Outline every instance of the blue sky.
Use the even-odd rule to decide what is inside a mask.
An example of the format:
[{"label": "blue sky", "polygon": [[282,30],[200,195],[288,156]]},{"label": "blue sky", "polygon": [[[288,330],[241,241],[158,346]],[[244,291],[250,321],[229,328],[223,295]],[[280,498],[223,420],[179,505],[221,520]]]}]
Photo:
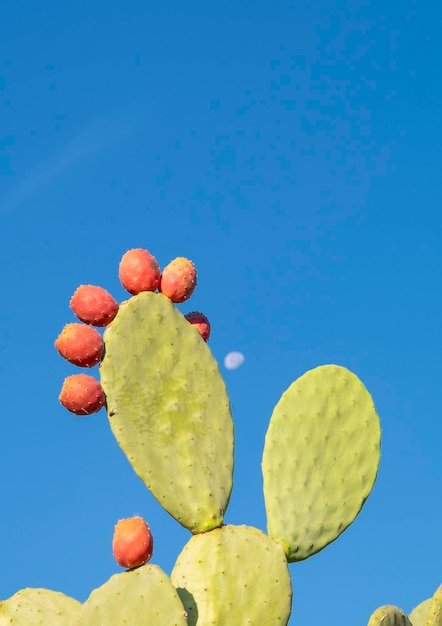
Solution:
[{"label": "blue sky", "polygon": [[[374,491],[354,524],[332,545],[305,562],[290,566],[294,590],[292,625],[316,626],[325,610],[329,624],[364,625],[373,609],[392,602],[408,612],[442,583],[440,530],[442,513],[442,430],[440,401],[441,306],[442,92],[440,77],[442,7],[437,1],[395,3],[321,0],[317,3],[274,1],[144,3],[136,0],[63,3],[18,1],[0,8],[0,231],[1,247],[0,368],[2,384],[1,463],[2,488],[0,597],[6,598],[25,586],[55,588],[81,600],[119,569],[110,552],[115,521],[138,512],[149,522],[155,537],[154,561],[169,573],[188,536],[157,504],[137,478],[112,437],[104,411],[87,419],[70,415],[57,403],[62,380],[75,369],[60,358],[52,345],[64,324],[74,320],[67,302],[80,283],[101,284],[120,301],[127,297],[117,278],[121,254],[133,247],[149,248],[163,267],[175,256],[191,257],[198,269],[199,285],[183,312],[199,308],[210,318],[213,330],[210,345],[221,366],[230,393],[236,428],[235,485],[226,521],[266,528],[260,465],[265,432],[272,409],[289,384],[308,369],[327,362],[347,366],[361,378],[373,396],[383,427],[382,463]],[[242,367],[230,372],[221,365],[228,351],[241,351],[246,358]]]}]

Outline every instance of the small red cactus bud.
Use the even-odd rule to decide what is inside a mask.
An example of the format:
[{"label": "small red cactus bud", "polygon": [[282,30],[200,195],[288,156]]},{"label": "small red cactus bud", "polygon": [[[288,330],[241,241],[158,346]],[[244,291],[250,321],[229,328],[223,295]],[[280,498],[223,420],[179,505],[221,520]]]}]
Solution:
[{"label": "small red cactus bud", "polygon": [[144,291],[154,291],[159,287],[160,279],[160,269],[155,257],[146,250],[142,249],[133,249],[126,252],[121,259],[119,267],[119,278],[124,288],[133,295],[137,294]]},{"label": "small red cactus bud", "polygon": [[211,328],[210,322],[206,316],[202,313],[197,311],[192,312],[188,313],[184,316],[189,322],[191,324],[195,326],[199,332],[203,340],[207,342],[210,336]]},{"label": "small red cactus bud", "polygon": [[123,519],[117,522],[113,537],[112,547],[114,557],[119,565],[126,568],[134,568],[142,565],[148,562],[152,556],[153,548],[153,538],[148,524],[139,515],[132,518]]},{"label": "small red cactus bud", "polygon": [[162,272],[160,284],[160,291],[175,303],[181,303],[188,299],[192,294],[197,284],[197,276],[195,267],[192,261],[182,257],[178,257],[170,262],[168,266]]},{"label": "small red cactus bud", "polygon": [[117,314],[119,307],[118,303],[109,292],[100,286],[88,285],[81,285],[75,292],[70,301],[70,306],[75,315],[83,322],[94,326],[103,327],[109,324]]},{"label": "small red cactus bud", "polygon": [[84,374],[78,374],[67,377],[64,382],[59,398],[60,402],[66,409],[78,415],[88,415],[99,411],[105,403],[105,396],[104,391],[100,383],[94,377]]},{"label": "small red cactus bud", "polygon": [[95,329],[80,323],[70,323],[65,326],[55,342],[55,347],[61,356],[70,362],[80,367],[92,367],[101,361],[104,350],[104,342],[99,332]]}]

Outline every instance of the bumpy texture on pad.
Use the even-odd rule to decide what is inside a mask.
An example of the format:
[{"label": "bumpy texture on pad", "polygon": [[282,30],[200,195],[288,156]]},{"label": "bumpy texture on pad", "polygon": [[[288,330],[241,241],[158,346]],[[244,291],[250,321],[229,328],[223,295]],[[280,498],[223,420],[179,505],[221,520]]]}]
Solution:
[{"label": "bumpy texture on pad", "polygon": [[264,491],[269,535],[284,546],[289,562],[302,560],[316,553],[333,541],[353,522],[371,491],[376,478],[380,456],[380,424],[371,397],[361,381],[347,369],[336,365],[325,365],[309,371],[292,384],[282,396],[273,412],[266,437],[262,464],[264,481]]},{"label": "bumpy texture on pad", "polygon": [[423,626],[442,626],[442,583],[433,596],[430,601],[426,618]]},{"label": "bumpy texture on pad", "polygon": [[0,602],[0,626],[71,626],[75,616],[81,608],[81,604],[76,600],[61,593],[51,590],[36,588],[27,588],[17,592],[10,599]]},{"label": "bumpy texture on pad", "polygon": [[409,616],[410,621],[412,622],[413,626],[424,626],[429,607],[431,602],[431,597],[421,603],[413,609]]},{"label": "bumpy texture on pad", "polygon": [[73,626],[129,625],[144,626],[186,626],[187,622],[185,611],[176,591],[172,585],[169,578],[159,567],[152,565],[146,565],[137,569],[124,572],[113,576],[103,585],[91,593],[88,599],[83,605]]},{"label": "bumpy texture on pad", "polygon": [[395,606],[391,605],[386,605],[377,609],[371,616],[368,623],[368,626],[413,626],[406,614],[402,610]]},{"label": "bumpy texture on pad", "polygon": [[170,578],[177,589],[188,614],[188,626],[283,626],[287,624],[291,609],[291,583],[284,551],[281,546],[259,530],[252,527],[227,525],[209,532],[192,537],[179,556]]},{"label": "bumpy texture on pad", "polygon": [[104,333],[105,355],[100,368],[101,381],[106,394],[108,415],[113,433],[136,472],[160,503],[175,519],[192,532],[203,532],[220,526],[229,501],[232,485],[234,439],[233,424],[228,396],[217,363],[196,329],[192,327],[170,300],[161,294],[143,292],[122,304],[116,317]]}]

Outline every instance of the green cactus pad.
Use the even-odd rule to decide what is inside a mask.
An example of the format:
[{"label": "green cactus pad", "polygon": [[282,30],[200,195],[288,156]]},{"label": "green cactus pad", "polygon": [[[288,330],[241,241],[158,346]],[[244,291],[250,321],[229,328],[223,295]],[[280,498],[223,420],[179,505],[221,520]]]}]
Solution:
[{"label": "green cactus pad", "polygon": [[154,625],[163,626],[186,626],[187,618],[184,608],[179,598],[176,590],[172,585],[169,578],[157,565],[145,565],[136,569],[113,575],[105,584],[93,591],[82,607],[74,624],[76,626],[120,626],[125,625],[150,626]]},{"label": "green cactus pad", "polygon": [[75,617],[79,612],[81,605],[78,601],[59,592],[46,589],[34,588],[27,588],[19,591],[7,600],[0,602],[0,626],[71,626]]},{"label": "green cactus pad", "polygon": [[309,371],[293,383],[283,395],[274,410],[266,436],[262,463],[265,501],[269,535],[284,546],[289,562],[300,561],[318,552],[338,537],[355,519],[372,489],[377,475],[380,456],[380,429],[379,420],[370,395],[359,379],[347,369],[334,365],[325,365]]},{"label": "green cactus pad", "polygon": [[283,548],[259,530],[251,527],[227,525],[209,532],[192,537],[179,555],[171,575],[172,582],[176,587],[188,614],[188,626],[207,626],[215,624],[219,626],[283,626],[287,624],[290,615],[292,593],[290,576]]},{"label": "green cactus pad", "polygon": [[424,624],[424,626],[442,626],[442,584],[441,584],[431,599],[429,605],[428,610]]},{"label": "green cactus pad", "polygon": [[209,348],[194,327],[187,321],[170,300],[161,294],[144,292],[122,304],[116,317],[104,333],[105,356],[100,368],[101,380],[106,395],[108,415],[113,433],[137,474],[164,508],[180,523],[194,533],[206,531],[221,525],[230,497],[232,484],[234,439],[232,415],[226,389],[217,364]]},{"label": "green cactus pad", "polygon": [[421,603],[413,609],[409,616],[410,621],[412,622],[413,626],[424,626],[425,621],[431,601],[431,597]]},{"label": "green cactus pad", "polygon": [[396,606],[390,605],[386,605],[377,609],[371,616],[367,626],[413,626],[410,620],[404,612]]}]

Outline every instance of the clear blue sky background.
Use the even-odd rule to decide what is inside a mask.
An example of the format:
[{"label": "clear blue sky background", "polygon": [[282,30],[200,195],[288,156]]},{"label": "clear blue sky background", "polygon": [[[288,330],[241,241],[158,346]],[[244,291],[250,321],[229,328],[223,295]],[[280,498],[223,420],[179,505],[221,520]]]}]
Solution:
[{"label": "clear blue sky background", "polygon": [[119,257],[130,247],[147,247],[164,267],[176,255],[193,258],[199,273],[199,287],[182,312],[199,308],[210,317],[214,329],[210,345],[220,364],[229,350],[240,350],[247,358],[240,369],[223,372],[232,400],[237,436],[235,486],[226,521],[266,528],[260,465],[265,431],[274,405],[290,383],[310,367],[334,362],[354,370],[373,395],[383,426],[382,464],[374,491],[356,521],[336,542],[306,562],[290,566],[295,590],[291,625],[315,626],[325,621],[342,626],[365,625],[371,612],[382,603],[394,603],[408,612],[442,583],[441,320],[442,80],[442,4],[437,1],[301,1],[149,2],[17,0],[0,8],[0,331],[2,408],[1,433],[0,597],[6,598],[25,586],[58,589],[81,600],[119,569],[110,552],[115,521],[138,512],[148,520],[155,536],[154,561],[169,573],[189,534],[162,510],[137,478],[110,433],[105,412],[79,419],[59,406],[58,395],[64,377],[76,370],[59,357],[52,344],[64,324],[74,319],[67,302],[80,283],[102,284],[119,300],[127,298],[118,280]]}]

